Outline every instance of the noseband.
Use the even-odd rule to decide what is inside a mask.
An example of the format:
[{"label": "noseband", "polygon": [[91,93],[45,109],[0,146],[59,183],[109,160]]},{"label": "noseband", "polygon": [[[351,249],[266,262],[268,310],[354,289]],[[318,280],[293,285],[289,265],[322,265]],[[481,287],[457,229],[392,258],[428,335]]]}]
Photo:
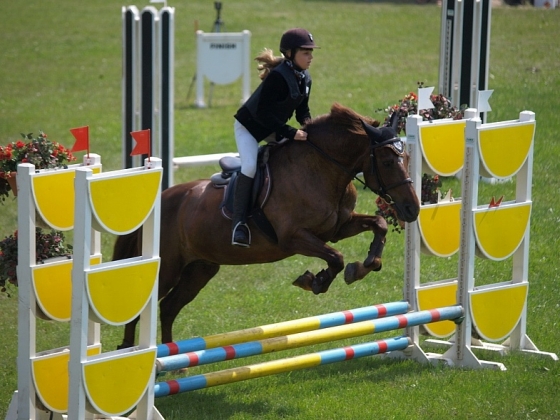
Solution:
[{"label": "noseband", "polygon": [[388,191],[405,184],[413,183],[413,180],[409,177],[397,183],[392,184],[388,186],[385,185],[375,163],[375,150],[381,147],[388,146],[399,156],[403,157],[405,153],[403,143],[401,139],[397,137],[392,138],[378,143],[370,140],[370,154],[372,170],[372,174],[376,177],[379,188],[376,190],[370,187],[364,182],[339,162],[326,153],[314,143],[309,140],[305,141],[305,143],[310,145],[318,151],[325,158],[339,167],[353,178],[363,184],[364,189],[368,188],[373,192],[384,199],[389,204],[393,204],[393,199],[388,193]]}]

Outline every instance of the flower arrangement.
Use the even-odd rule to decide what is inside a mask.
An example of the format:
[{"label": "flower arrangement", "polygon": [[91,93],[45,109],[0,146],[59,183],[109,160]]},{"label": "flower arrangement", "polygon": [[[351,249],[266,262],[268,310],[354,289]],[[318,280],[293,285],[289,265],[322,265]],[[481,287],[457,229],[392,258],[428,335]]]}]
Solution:
[{"label": "flower arrangement", "polygon": [[[403,97],[399,102],[384,109],[377,110],[386,114],[385,123],[388,123],[393,113],[397,112],[399,116],[399,122],[397,128],[397,135],[402,132],[406,134],[406,120],[408,116],[417,114],[421,115],[424,121],[428,121],[447,118],[458,120],[462,119],[467,106],[463,105],[459,108],[453,106],[450,100],[441,94],[435,95],[430,95],[430,99],[434,106],[432,109],[423,109],[418,111],[418,98],[416,93],[410,92]],[[438,175],[431,176],[427,174],[423,174],[420,200],[423,203],[435,204],[439,202],[441,182]],[[376,214],[385,218],[389,225],[393,227],[392,231],[400,232],[405,228],[405,223],[398,219],[397,214],[393,207],[379,196],[376,201],[377,209]],[[418,88],[424,88],[424,83],[418,81]]]},{"label": "flower arrangement", "polygon": [[[17,230],[14,234],[6,237],[0,242],[0,292],[9,294],[6,287],[8,283],[18,286],[17,277],[18,251],[18,234]],[[36,262],[38,264],[49,258],[64,256],[70,258],[72,253],[72,245],[65,243],[65,238],[63,232],[52,230],[48,233],[37,227],[36,230]]]},{"label": "flower arrangement", "polygon": [[[399,135],[401,131],[406,134],[406,118],[410,115],[418,114],[422,116],[423,120],[427,121],[446,118],[451,118],[455,120],[462,119],[467,106],[463,105],[459,108],[452,105],[450,100],[441,94],[435,95],[430,95],[430,99],[434,106],[432,109],[423,109],[418,111],[418,98],[416,93],[410,92],[403,97],[399,102],[384,109],[379,109],[378,112],[383,112],[387,114],[385,121],[387,123],[394,112],[398,112],[399,118],[399,122],[397,130]],[[424,83],[418,81],[418,88],[424,88]]]},{"label": "flower arrangement", "polygon": [[39,135],[34,138],[33,133],[25,134],[21,134],[24,140],[20,140],[12,142],[5,146],[0,146],[0,202],[4,202],[12,188],[8,180],[13,174],[11,173],[17,173],[17,166],[21,163],[29,163],[35,165],[36,169],[66,168],[68,162],[76,160],[71,151],[55,141],[50,141],[45,133],[40,131]]}]

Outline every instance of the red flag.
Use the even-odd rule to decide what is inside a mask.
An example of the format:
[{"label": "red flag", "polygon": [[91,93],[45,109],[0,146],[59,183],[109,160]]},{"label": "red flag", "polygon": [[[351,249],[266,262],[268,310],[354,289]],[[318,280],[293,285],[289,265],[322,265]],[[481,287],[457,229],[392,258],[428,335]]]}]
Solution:
[{"label": "red flag", "polygon": [[136,142],[137,143],[130,154],[130,156],[146,154],[150,157],[150,128],[145,130],[136,131],[130,133]]},{"label": "red flag", "polygon": [[488,208],[496,208],[500,206],[504,197],[503,195],[498,199],[500,200],[496,201],[494,195],[492,198]]},{"label": "red flag", "polygon": [[76,141],[74,145],[71,150],[71,152],[77,152],[86,150],[89,156],[89,126],[85,126],[81,127],[70,129],[70,131],[73,135],[75,137]]}]

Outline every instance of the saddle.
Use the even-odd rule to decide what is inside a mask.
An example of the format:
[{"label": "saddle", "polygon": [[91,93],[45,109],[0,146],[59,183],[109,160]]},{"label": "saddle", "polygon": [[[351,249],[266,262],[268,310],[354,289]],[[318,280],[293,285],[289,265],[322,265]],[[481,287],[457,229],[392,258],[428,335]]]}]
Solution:
[{"label": "saddle", "polygon": [[[273,145],[265,144],[259,148],[257,163],[257,171],[253,183],[248,218],[253,220],[258,229],[273,243],[277,243],[278,239],[274,229],[264,213],[263,209],[270,195],[272,185],[268,162],[269,153]],[[233,202],[235,187],[241,168],[241,161],[239,157],[227,156],[220,159],[219,162],[222,171],[212,175],[210,179],[214,188],[219,188],[224,190],[223,198],[219,208],[224,218],[231,220],[233,211]]]}]

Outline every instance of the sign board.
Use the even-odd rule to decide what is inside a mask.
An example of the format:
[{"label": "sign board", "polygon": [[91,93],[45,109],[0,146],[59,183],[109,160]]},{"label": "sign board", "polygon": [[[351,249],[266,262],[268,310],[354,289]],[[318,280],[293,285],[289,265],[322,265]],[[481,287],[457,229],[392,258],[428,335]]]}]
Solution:
[{"label": "sign board", "polygon": [[204,99],[204,77],[206,77],[210,82],[223,85],[232,83],[241,77],[243,78],[242,87],[242,102],[244,102],[250,97],[250,75],[249,71],[250,59],[250,41],[251,35],[250,31],[246,30],[240,33],[205,33],[202,31],[197,31],[197,94],[196,105],[199,107],[206,107]]}]

